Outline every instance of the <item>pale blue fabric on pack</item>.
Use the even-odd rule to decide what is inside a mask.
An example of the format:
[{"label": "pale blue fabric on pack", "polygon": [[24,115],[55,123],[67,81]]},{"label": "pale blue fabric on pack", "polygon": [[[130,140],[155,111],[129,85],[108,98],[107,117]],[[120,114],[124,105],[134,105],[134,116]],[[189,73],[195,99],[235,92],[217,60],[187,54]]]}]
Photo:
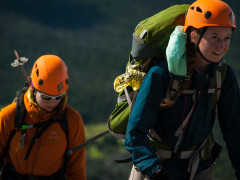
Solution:
[{"label": "pale blue fabric on pack", "polygon": [[187,34],[183,31],[184,27],[185,26],[176,26],[175,30],[173,32],[170,37],[170,39],[168,45],[166,49],[166,55],[168,64],[168,68],[171,73],[178,76],[187,76],[186,54],[186,46]]}]

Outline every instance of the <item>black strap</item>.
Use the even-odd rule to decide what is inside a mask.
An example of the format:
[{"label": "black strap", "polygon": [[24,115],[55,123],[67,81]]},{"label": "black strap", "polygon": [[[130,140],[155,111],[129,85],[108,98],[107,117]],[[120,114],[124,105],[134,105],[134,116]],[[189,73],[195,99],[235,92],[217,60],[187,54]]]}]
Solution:
[{"label": "black strap", "polygon": [[66,136],[67,143],[67,147],[65,152],[64,155],[64,159],[63,168],[62,168],[65,172],[67,168],[68,158],[68,146],[69,148],[68,137],[69,132],[68,130],[67,115],[66,110],[65,110],[60,120],[60,124]]},{"label": "black strap", "polygon": [[21,90],[17,92],[17,98],[16,103],[17,101],[16,110],[15,126],[15,128],[20,129],[23,124],[25,124],[26,118],[25,119],[26,115],[26,110],[24,102],[24,95],[27,90],[27,88],[26,87]]},{"label": "black strap", "polygon": [[49,120],[48,121],[41,123],[39,123],[35,124],[36,128],[36,130],[34,136],[35,137],[33,137],[27,152],[25,156],[25,160],[27,160],[30,154],[32,148],[34,144],[39,138],[42,134],[50,125],[51,124],[57,121]]},{"label": "black strap", "polygon": [[4,163],[4,159],[7,155],[10,147],[10,143],[14,135],[16,134],[17,130],[18,129],[20,128],[22,123],[25,122],[26,109],[21,107],[24,106],[25,108],[23,98],[24,94],[27,90],[27,88],[25,86],[23,89],[17,92],[16,103],[17,101],[16,109],[15,126],[15,127],[11,133],[10,134],[6,147],[4,148],[2,153],[0,157],[0,167],[1,169]]},{"label": "black strap", "polygon": [[[27,152],[25,158],[25,160],[27,160],[30,154],[32,148],[35,142],[37,141],[44,131],[46,131],[49,126],[53,123],[57,123],[56,122],[60,123],[61,126],[66,136],[66,138],[67,142],[68,142],[68,129],[66,117],[66,110],[65,110],[60,120],[53,120],[51,119],[47,121],[41,122],[39,122],[35,124],[33,124],[36,129],[34,136],[35,137],[33,137]],[[67,150],[66,148],[65,156],[67,155]],[[66,161],[66,160],[64,156],[64,161]],[[67,148],[68,147],[68,143],[67,144]]]},{"label": "black strap", "polygon": [[129,158],[118,160],[113,160],[117,163],[128,163],[132,161],[132,157],[129,157]]},{"label": "black strap", "polygon": [[195,47],[195,48],[200,55],[206,62],[211,63],[211,61],[205,58],[203,54],[201,52],[199,48],[199,45],[201,40],[207,29],[207,27],[204,27],[201,33],[197,43]]},{"label": "black strap", "polygon": [[91,138],[85,142],[81,144],[80,145],[73,148],[68,151],[68,156],[72,155],[73,153],[79,150],[89,144],[90,144],[96,140],[110,133],[110,131],[108,130],[106,131],[105,131]]}]

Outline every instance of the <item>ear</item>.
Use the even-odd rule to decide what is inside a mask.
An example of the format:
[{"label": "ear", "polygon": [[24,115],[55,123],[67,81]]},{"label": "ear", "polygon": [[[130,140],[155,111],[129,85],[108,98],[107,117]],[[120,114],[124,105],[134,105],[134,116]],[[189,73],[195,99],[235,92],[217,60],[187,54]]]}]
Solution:
[{"label": "ear", "polygon": [[196,45],[198,41],[198,37],[199,39],[197,32],[195,31],[191,31],[189,37],[190,35],[190,41]]}]

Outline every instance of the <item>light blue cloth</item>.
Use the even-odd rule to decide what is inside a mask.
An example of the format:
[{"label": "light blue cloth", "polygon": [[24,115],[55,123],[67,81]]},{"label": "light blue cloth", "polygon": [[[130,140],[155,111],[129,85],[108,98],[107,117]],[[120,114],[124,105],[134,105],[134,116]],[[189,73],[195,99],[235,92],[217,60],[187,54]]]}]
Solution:
[{"label": "light blue cloth", "polygon": [[170,38],[168,45],[166,49],[166,55],[168,64],[168,68],[171,73],[178,76],[187,76],[186,54],[186,46],[187,34],[183,31],[184,27],[185,26],[177,26],[171,35]]}]

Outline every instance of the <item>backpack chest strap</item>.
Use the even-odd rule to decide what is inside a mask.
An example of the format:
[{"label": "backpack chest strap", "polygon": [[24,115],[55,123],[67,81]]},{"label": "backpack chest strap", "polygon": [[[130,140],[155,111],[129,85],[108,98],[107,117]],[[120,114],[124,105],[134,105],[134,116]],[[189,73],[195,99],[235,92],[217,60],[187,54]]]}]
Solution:
[{"label": "backpack chest strap", "polygon": [[[25,156],[25,160],[27,160],[29,156],[33,146],[36,141],[37,141],[44,131],[46,131],[49,126],[53,123],[57,122],[57,120],[50,120],[46,121],[42,123],[37,123],[31,127],[36,127],[36,130],[31,142]],[[24,135],[26,133],[25,131]]]},{"label": "backpack chest strap", "polygon": [[[221,73],[218,71],[216,71],[216,87],[212,87],[208,89],[204,90],[203,89],[203,93],[214,94],[212,93],[217,93],[218,98],[220,97],[221,91],[221,85],[222,85],[221,81],[222,77],[221,79]],[[174,93],[176,93],[179,83],[179,81],[174,79],[172,79],[173,83],[172,81],[172,87],[169,88],[166,94],[167,99],[168,98],[174,95]],[[187,89],[189,90],[185,90],[181,93],[184,94],[196,94],[197,92],[197,90],[191,90]],[[212,82],[213,84],[213,79]],[[171,84],[170,85],[171,87]]]},{"label": "backpack chest strap", "polygon": [[158,149],[157,152],[157,154],[160,158],[165,159],[190,159],[193,155],[195,151],[196,150],[188,151],[179,151],[175,153],[172,151]]}]

